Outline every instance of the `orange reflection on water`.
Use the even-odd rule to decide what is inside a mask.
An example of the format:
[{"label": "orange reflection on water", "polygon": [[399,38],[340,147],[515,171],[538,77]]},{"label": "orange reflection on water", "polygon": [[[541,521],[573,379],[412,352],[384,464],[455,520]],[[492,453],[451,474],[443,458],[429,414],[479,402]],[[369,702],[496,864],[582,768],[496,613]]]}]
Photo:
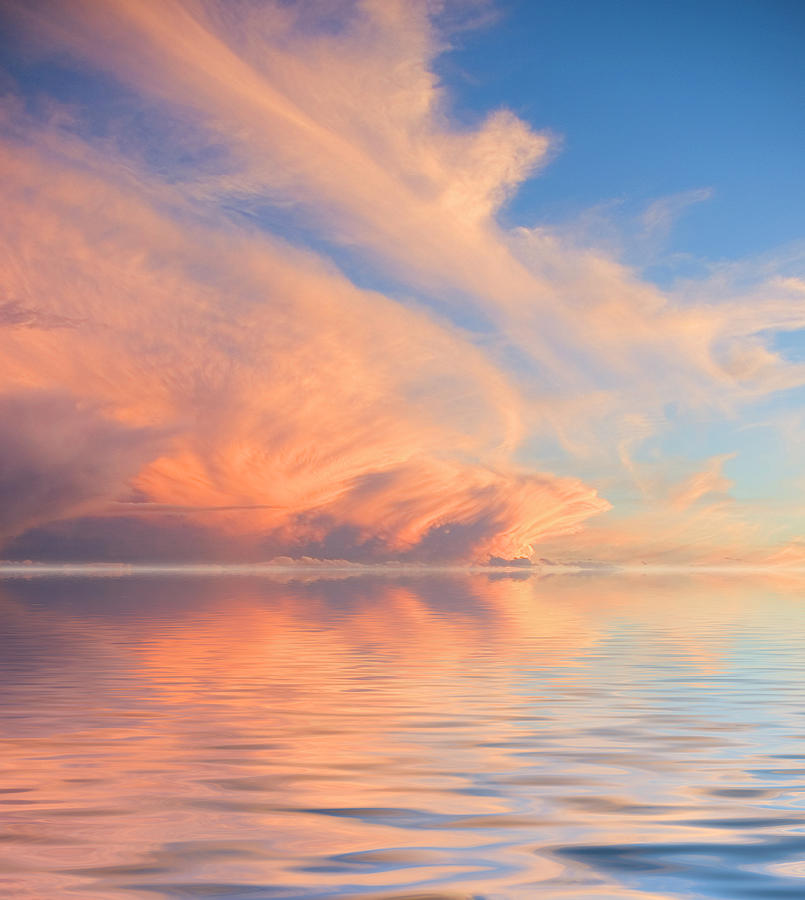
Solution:
[{"label": "orange reflection on water", "polygon": [[[299,584],[246,579],[12,583],[1,607],[6,629],[2,804],[5,811],[0,886],[13,896],[212,897],[281,896],[498,897],[557,896],[662,896],[649,884],[618,883],[573,855],[584,841],[617,846],[688,842],[724,844],[720,817],[769,818],[751,771],[766,765],[752,741],[756,723],[732,700],[732,653],[759,627],[787,630],[798,614],[795,595],[775,594],[774,608],[756,586],[699,580],[684,587],[655,579],[492,579],[348,579]],[[746,839],[737,827],[729,840]]]}]

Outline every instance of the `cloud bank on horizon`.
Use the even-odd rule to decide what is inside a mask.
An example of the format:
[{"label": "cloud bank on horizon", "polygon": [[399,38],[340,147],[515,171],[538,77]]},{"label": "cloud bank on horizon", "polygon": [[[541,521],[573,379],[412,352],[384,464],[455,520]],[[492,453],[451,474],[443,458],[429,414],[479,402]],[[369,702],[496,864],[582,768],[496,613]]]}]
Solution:
[{"label": "cloud bank on horizon", "polygon": [[[796,448],[800,432],[796,411],[775,401],[805,384],[805,364],[781,350],[779,336],[805,330],[805,281],[795,273],[800,260],[723,263],[660,288],[617,255],[585,242],[582,228],[503,224],[505,204],[560,151],[558,138],[504,108],[494,108],[470,125],[451,113],[451,94],[435,72],[462,17],[486,8],[388,0],[325,3],[80,0],[69,2],[6,3],[3,27],[23,49],[1,84],[0,145],[4,205],[0,321],[0,537],[7,557],[104,559],[258,559],[273,555],[439,561],[550,555],[610,559],[799,561],[802,557],[792,493],[762,506],[734,498],[724,468],[741,454],[740,431],[760,427]],[[702,421],[726,422],[738,437],[731,451],[681,459],[657,443]],[[708,202],[706,189],[654,201],[643,216],[644,231],[661,232],[689,203]]]}]

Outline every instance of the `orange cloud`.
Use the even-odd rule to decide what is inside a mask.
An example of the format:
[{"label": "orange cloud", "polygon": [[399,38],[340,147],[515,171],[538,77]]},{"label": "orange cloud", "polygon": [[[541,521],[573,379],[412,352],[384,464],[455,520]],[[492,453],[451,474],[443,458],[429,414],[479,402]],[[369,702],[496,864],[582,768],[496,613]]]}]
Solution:
[{"label": "orange cloud", "polygon": [[[128,185],[100,161],[88,169],[72,159],[8,142],[3,149],[2,166],[13,178],[7,196],[7,284],[12,307],[0,332],[2,389],[32,399],[26,418],[35,423],[38,398],[58,390],[102,416],[108,430],[125,435],[140,454],[115,455],[116,477],[81,488],[73,503],[42,510],[36,522],[78,514],[115,515],[115,501],[133,499],[244,538],[248,545],[267,540],[283,550],[324,542],[333,530],[349,531],[347,551],[363,544],[380,554],[413,552],[430,539],[429,555],[518,555],[543,535],[567,532],[607,504],[578,481],[521,471],[508,460],[522,433],[522,400],[508,377],[459,330],[374,292],[359,290],[323,261],[255,232],[191,222],[188,208],[167,190],[156,203],[156,186]],[[89,466],[88,442],[104,460],[110,451],[91,430],[70,450]],[[36,477],[61,485],[63,474],[54,460],[43,460]],[[145,459],[137,434],[158,433]],[[48,440],[54,426],[45,414],[37,441]],[[17,533],[32,525],[32,519],[17,517]],[[69,427],[82,431],[78,414]]]},{"label": "orange cloud", "polygon": [[445,98],[430,65],[441,47],[423,3],[364,3],[339,9],[337,29],[332,27],[331,9],[281,4],[230,7],[175,0],[156,6],[119,0],[108,4],[86,0],[68,8],[55,4],[45,16],[25,11],[39,39],[68,49],[142,92],[149,103],[202,129],[200,138],[222,154],[217,164],[187,174],[186,191],[207,202],[227,198],[243,207],[267,201],[290,205],[328,239],[355,247],[394,271],[397,277],[457,312],[469,310],[488,319],[507,341],[531,358],[555,395],[565,400],[603,388],[632,411],[682,397],[693,406],[721,406],[747,394],[805,381],[804,367],[784,365],[759,336],[765,329],[805,327],[805,316],[795,291],[780,284],[763,286],[767,296],[715,301],[715,291],[702,303],[664,295],[618,263],[544,229],[503,231],[494,219],[502,201],[546,159],[552,142],[504,110],[474,129],[459,128],[450,121]]},{"label": "orange cloud", "polygon": [[[120,428],[160,433],[148,459],[51,514],[130,518],[132,502],[149,504],[161,529],[171,516],[218,533],[249,551],[475,556],[527,554],[534,543],[575,532],[587,518],[609,507],[590,486],[523,467],[524,448],[548,437],[576,456],[601,458],[601,468],[630,463],[634,446],[663,427],[665,408],[726,413],[748,400],[805,382],[805,366],[787,362],[770,346],[769,333],[805,327],[800,282],[771,277],[739,290],[727,271],[664,293],[617,261],[546,228],[505,230],[495,218],[503,203],[551,155],[552,139],[501,109],[473,128],[456,125],[432,65],[444,44],[423,3],[382,2],[330,5],[79,0],[75,3],[8,4],[20,36],[103,79],[111,93],[124,85],[157,137],[112,115],[101,138],[85,124],[86,111],[51,104],[34,119],[7,102],[0,162],[6,177],[7,299],[0,306],[0,390],[62,392]],[[357,287],[318,254],[290,247],[259,228],[266,207],[398,285],[397,298]],[[657,205],[647,215],[655,225],[669,216]]]}]

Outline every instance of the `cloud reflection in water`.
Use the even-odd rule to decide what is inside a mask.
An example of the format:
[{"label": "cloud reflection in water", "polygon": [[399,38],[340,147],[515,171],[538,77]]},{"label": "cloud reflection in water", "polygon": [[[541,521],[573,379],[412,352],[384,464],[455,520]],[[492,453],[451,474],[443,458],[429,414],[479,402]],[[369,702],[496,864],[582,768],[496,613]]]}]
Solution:
[{"label": "cloud reflection in water", "polygon": [[550,897],[793,897],[802,895],[802,788],[805,778],[801,734],[803,633],[797,586],[742,580],[590,577],[498,578],[476,577],[362,577],[286,583],[263,578],[135,578],[6,580],[2,591],[2,832],[0,836],[0,888],[11,896],[150,898],[359,897],[383,898]]}]

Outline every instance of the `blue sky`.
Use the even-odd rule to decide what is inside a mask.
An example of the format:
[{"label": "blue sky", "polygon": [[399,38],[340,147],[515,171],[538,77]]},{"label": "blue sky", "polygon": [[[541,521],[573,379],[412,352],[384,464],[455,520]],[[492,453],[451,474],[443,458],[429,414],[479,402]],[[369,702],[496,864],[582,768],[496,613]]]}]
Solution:
[{"label": "blue sky", "polygon": [[805,145],[805,9],[794,2],[607,2],[430,4],[392,0],[319,4],[292,2],[20,3],[3,8],[0,149],[6,177],[8,299],[0,305],[0,400],[24,425],[4,449],[8,514],[0,532],[10,556],[103,558],[299,556],[434,560],[543,555],[626,561],[798,560],[804,558],[805,306],[802,149]]},{"label": "blue sky", "polygon": [[760,254],[801,239],[805,184],[802,155],[805,144],[805,67],[802,60],[805,8],[795,0],[642,2],[638,0],[570,0],[564,3],[503,3],[494,26],[462,33],[438,66],[460,117],[467,119],[504,104],[538,128],[547,128],[561,137],[561,148],[545,172],[522,187],[506,212],[516,223],[555,223],[573,219],[599,204],[620,203],[624,214],[639,214],[640,208],[660,197],[705,188],[713,190],[713,198],[690,209],[670,234],[668,251],[716,260]]},{"label": "blue sky", "polygon": [[[503,212],[508,223],[551,226],[584,223],[587,240],[609,242],[616,233],[626,259],[641,268],[643,276],[664,286],[714,263],[802,252],[805,167],[802,163],[805,146],[805,7],[799,2],[721,2],[663,2],[572,0],[566,3],[500,3],[494,25],[461,33],[437,66],[460,118],[470,122],[490,107],[506,105],[536,128],[551,130],[560,142],[551,164],[521,188]],[[801,463],[762,424],[751,427],[741,421],[693,422],[642,447],[642,455],[672,454],[687,460],[739,450],[723,467],[736,482],[734,494],[744,499],[779,496]],[[655,201],[682,195],[681,206],[647,259],[639,244],[642,216]],[[776,334],[773,343],[787,358],[799,361],[805,356],[805,331]],[[804,392],[794,389],[770,400],[768,410],[803,407]]]}]

